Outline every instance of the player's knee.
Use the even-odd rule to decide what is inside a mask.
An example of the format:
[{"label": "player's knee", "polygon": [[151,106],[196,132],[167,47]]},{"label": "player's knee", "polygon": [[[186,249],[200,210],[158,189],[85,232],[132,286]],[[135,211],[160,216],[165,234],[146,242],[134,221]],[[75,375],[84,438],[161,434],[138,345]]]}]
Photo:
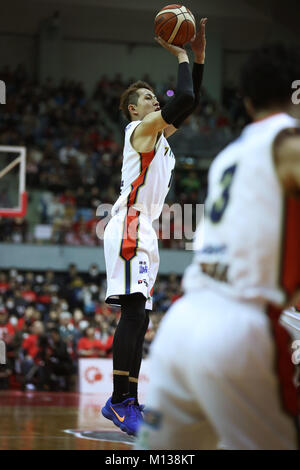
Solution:
[{"label": "player's knee", "polygon": [[146,323],[148,315],[146,313],[145,307],[146,301],[145,297],[139,293],[123,296],[122,300],[121,311],[123,316],[127,319],[133,321],[142,325]]}]

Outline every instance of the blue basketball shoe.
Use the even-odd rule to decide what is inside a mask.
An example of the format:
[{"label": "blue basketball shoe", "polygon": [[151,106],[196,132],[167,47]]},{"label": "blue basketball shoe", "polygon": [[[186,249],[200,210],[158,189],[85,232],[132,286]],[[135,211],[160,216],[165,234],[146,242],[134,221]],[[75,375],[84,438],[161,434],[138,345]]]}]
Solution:
[{"label": "blue basketball shoe", "polygon": [[108,419],[112,421],[118,427],[129,435],[133,435],[135,436],[140,425],[143,420],[142,414],[140,408],[134,404],[135,402],[134,398],[128,398],[120,403],[113,404],[110,397],[107,401],[105,405],[101,410],[103,416]]}]

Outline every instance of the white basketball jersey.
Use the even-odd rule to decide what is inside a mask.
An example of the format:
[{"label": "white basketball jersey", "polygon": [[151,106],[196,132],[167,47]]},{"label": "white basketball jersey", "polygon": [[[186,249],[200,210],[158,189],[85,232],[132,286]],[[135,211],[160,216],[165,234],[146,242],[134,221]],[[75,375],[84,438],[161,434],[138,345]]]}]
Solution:
[{"label": "white basketball jersey", "polygon": [[208,194],[205,204],[205,214],[203,226],[198,228],[195,239],[195,248],[196,252],[193,263],[186,271],[183,283],[186,291],[196,289],[200,286],[209,286],[237,298],[252,299],[280,304],[284,301],[285,293],[291,293],[300,283],[300,236],[296,224],[300,217],[300,205],[297,199],[286,198],[277,176],[274,164],[272,147],[276,135],[283,129],[298,126],[298,122],[286,114],[280,113],[246,126],[240,137],[221,152],[210,166]]},{"label": "white basketball jersey", "polygon": [[152,221],[156,219],[160,216],[166,196],[170,188],[172,174],[175,164],[175,158],[168,142],[162,133],[153,151],[146,153],[138,153],[132,146],[130,140],[132,133],[142,121],[133,121],[126,126],[125,133],[125,140],[123,154],[123,160],[121,182],[121,194],[112,209],[112,215],[116,214],[122,207],[132,207],[150,217]]}]

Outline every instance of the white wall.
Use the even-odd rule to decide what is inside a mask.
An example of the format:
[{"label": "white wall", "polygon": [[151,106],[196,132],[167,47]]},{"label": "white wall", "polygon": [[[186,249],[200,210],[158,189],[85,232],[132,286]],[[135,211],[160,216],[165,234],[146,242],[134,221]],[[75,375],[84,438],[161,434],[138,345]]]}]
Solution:
[{"label": "white wall", "polygon": [[[177,76],[177,61],[174,56],[158,46],[142,45],[131,46],[106,42],[75,40],[64,40],[62,41],[61,60],[61,70],[58,74],[54,69],[52,76],[57,77],[61,76],[84,82],[89,93],[93,90],[96,83],[104,73],[111,77],[120,72],[127,79],[133,77],[138,79],[148,73],[154,82],[167,80],[170,75]],[[25,63],[30,76],[34,77],[38,69],[36,64],[37,42],[36,37],[11,35],[2,34],[0,38],[0,62],[1,66],[8,64],[13,67],[20,63]],[[217,35],[210,35],[207,47],[207,58],[204,79],[204,85],[214,98],[219,99],[222,74],[221,61],[222,55],[221,42]],[[50,56],[44,58],[50,66]],[[55,62],[52,61],[55,68]]]},{"label": "white wall", "polygon": [[[154,82],[163,81],[167,80],[170,75],[176,76],[177,72],[177,61],[175,57],[162,48],[144,45],[131,48],[125,45],[101,43],[95,43],[79,41],[63,41],[63,75],[76,77],[76,79],[83,81],[90,91],[102,74],[106,74],[112,78],[116,73],[121,72],[124,78],[128,79],[132,77],[138,79],[142,77],[145,73],[149,74]],[[222,53],[220,42],[217,37],[210,37],[209,43],[207,47],[207,62],[205,70],[204,85],[209,92],[217,99],[219,99],[221,83],[221,61]]]}]

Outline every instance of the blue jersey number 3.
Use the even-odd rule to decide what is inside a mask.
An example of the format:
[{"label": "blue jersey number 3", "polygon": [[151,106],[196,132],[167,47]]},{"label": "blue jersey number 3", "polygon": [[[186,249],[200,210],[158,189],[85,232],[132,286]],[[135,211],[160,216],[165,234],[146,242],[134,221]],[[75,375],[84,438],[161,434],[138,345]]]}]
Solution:
[{"label": "blue jersey number 3", "polygon": [[224,171],[221,178],[220,183],[223,189],[222,193],[215,203],[213,204],[209,214],[210,218],[213,223],[219,223],[225,211],[229,201],[230,193],[230,189],[237,166],[236,164],[228,168]]}]

